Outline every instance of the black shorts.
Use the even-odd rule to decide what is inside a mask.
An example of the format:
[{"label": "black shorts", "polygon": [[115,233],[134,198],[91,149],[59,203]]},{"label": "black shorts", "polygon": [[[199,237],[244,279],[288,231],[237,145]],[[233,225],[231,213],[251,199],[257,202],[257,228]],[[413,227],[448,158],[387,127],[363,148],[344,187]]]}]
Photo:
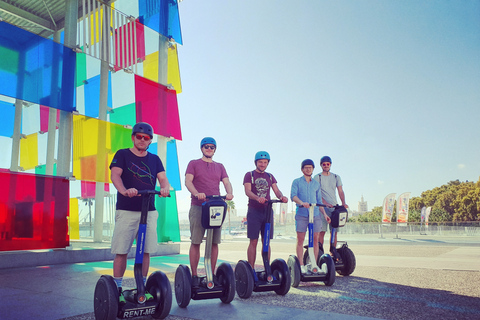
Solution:
[{"label": "black shorts", "polygon": [[[248,207],[247,216],[247,237],[250,239],[258,239],[260,231],[263,238],[265,230],[266,218],[265,209],[261,209]],[[273,239],[274,224],[273,215],[273,210],[271,210],[270,229],[270,239]]]}]

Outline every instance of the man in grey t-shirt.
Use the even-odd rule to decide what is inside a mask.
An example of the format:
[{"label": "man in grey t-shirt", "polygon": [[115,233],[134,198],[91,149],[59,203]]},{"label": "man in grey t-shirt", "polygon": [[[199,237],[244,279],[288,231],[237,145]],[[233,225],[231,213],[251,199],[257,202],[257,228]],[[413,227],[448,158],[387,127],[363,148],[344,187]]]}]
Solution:
[{"label": "man in grey t-shirt", "polygon": [[[348,207],[345,202],[345,195],[343,189],[343,185],[340,176],[331,172],[330,171],[332,161],[329,156],[323,156],[320,161],[322,172],[316,175],[314,179],[320,182],[321,187],[322,201],[328,207],[324,210],[330,218],[333,211],[333,206],[337,205],[336,192],[337,190],[342,204],[345,208],[349,208]],[[320,233],[319,241],[323,246],[325,233],[327,230],[327,225],[326,221],[322,221],[322,229]],[[337,234],[335,234],[334,244],[336,247],[337,239]]]}]

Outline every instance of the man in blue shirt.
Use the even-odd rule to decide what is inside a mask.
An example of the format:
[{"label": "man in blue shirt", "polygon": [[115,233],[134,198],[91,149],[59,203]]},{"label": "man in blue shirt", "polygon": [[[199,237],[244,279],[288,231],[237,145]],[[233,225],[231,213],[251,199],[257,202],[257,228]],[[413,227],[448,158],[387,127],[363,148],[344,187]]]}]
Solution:
[{"label": "man in blue shirt", "polygon": [[[291,200],[297,204],[296,215],[295,214],[297,238],[296,253],[301,265],[302,273],[306,273],[306,268],[303,264],[303,245],[309,221],[309,210],[310,204],[322,203],[322,199],[320,183],[312,178],[313,171],[315,166],[313,161],[311,159],[307,159],[302,162],[301,168],[303,176],[294,180],[292,184],[291,193]],[[327,222],[330,223],[330,218],[326,213],[323,207],[314,206],[314,244],[318,243],[321,226],[320,211],[321,211]],[[319,250],[318,245],[314,245],[315,262],[317,259]]]}]

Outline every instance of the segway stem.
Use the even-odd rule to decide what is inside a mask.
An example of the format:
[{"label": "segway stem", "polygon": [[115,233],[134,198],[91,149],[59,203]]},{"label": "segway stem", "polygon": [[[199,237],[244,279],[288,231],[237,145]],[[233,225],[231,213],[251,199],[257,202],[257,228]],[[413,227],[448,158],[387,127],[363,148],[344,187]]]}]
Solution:
[{"label": "segway stem", "polygon": [[214,229],[207,229],[207,236],[205,250],[204,263],[206,276],[207,278],[207,284],[209,283],[213,283],[213,278],[212,263],[211,259],[212,251],[213,239],[213,235]]},{"label": "segway stem", "polygon": [[313,242],[314,240],[314,209],[316,204],[310,204],[309,211],[308,238],[309,236],[308,243],[308,254],[310,258],[311,270],[315,272],[319,270],[314,252]]}]

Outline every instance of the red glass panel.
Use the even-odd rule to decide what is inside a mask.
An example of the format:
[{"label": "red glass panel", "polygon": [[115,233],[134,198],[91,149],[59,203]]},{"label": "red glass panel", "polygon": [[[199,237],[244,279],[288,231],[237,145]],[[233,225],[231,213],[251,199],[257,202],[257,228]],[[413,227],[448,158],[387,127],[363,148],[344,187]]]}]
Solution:
[{"label": "red glass panel", "polygon": [[177,99],[175,90],[171,90],[164,86],[158,83],[142,77],[135,75],[135,81],[136,115],[137,122],[146,122],[152,125],[155,134],[161,135],[165,137],[172,137],[178,140],[182,139]]},{"label": "red glass panel", "polygon": [[0,174],[0,251],[64,248],[69,245],[67,216],[69,212],[69,181],[64,178],[13,172],[2,170]]},{"label": "red glass panel", "polygon": [[136,42],[136,56],[137,60],[141,61],[145,60],[145,46],[144,25],[140,23],[137,18],[135,22],[135,33],[137,39],[133,38],[132,25],[133,22],[128,23],[121,27],[115,30],[115,49],[117,53],[115,57],[115,65],[114,67],[116,71],[132,66],[135,56],[133,55],[134,51],[133,52],[132,45]]},{"label": "red glass panel", "polygon": [[[81,197],[85,199],[88,198],[95,198],[96,182],[86,181],[81,181]],[[109,192],[109,184],[107,183],[105,183],[104,187],[104,191],[107,192]]]}]

